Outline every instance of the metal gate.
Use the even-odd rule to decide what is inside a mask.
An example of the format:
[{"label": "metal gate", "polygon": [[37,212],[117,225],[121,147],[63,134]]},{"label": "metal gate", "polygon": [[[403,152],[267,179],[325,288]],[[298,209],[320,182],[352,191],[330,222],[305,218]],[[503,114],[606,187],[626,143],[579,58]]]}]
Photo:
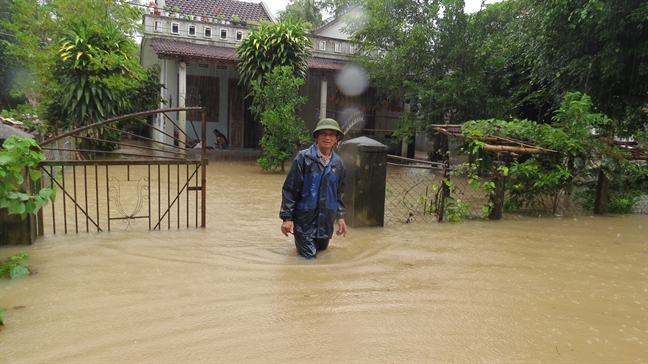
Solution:
[{"label": "metal gate", "polygon": [[[71,131],[45,141],[40,144],[48,159],[40,163],[42,174],[42,186],[57,189],[56,201],[39,212],[39,234],[60,233],[97,232],[116,230],[173,229],[206,226],[206,169],[207,161],[204,142],[200,149],[192,149],[196,142],[167,114],[175,112],[202,111],[201,129],[199,134],[195,128],[193,135],[200,135],[203,142],[206,138],[205,109],[197,107],[158,110],[126,115],[104,121]],[[178,134],[148,124],[147,119],[155,114],[165,119]],[[130,126],[141,124],[152,133],[158,133],[157,138],[123,130],[126,120]]]}]

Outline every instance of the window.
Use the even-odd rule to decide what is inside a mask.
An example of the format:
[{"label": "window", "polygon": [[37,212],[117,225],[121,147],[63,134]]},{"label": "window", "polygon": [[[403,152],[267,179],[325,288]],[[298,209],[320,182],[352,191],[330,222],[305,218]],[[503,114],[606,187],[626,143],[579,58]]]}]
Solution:
[{"label": "window", "polygon": [[349,52],[350,54],[354,54],[355,50],[353,45],[349,45]]},{"label": "window", "polygon": [[155,21],[154,24],[154,32],[162,32],[162,22],[160,21]]},{"label": "window", "polygon": [[209,68],[209,64],[199,63],[198,64],[198,68]]},{"label": "window", "polygon": [[339,42],[335,42],[334,47],[334,51],[338,53],[341,52],[341,47],[343,45]]},{"label": "window", "polygon": [[195,36],[196,34],[196,26],[194,25],[188,25],[188,35],[191,36]]},{"label": "window", "polygon": [[241,41],[243,38],[243,32],[241,31],[237,31],[236,34],[236,41]]},{"label": "window", "polygon": [[221,28],[220,33],[220,39],[225,40],[227,39],[228,35],[228,29]]},{"label": "window", "polygon": [[174,34],[179,34],[179,23],[172,23],[171,26],[171,33]]},{"label": "window", "polygon": [[218,65],[215,67],[219,70],[227,70],[227,66],[219,65]]},{"label": "window", "polygon": [[326,50],[326,41],[320,41],[319,44],[319,50]]},{"label": "window", "polygon": [[204,30],[204,37],[207,38],[211,38],[212,36],[212,28],[210,27],[205,27]]}]

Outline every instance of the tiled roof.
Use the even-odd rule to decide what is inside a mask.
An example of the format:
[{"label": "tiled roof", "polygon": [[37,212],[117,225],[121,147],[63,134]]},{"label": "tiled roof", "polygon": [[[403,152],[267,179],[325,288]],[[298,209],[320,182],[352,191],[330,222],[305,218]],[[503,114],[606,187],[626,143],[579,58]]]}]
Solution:
[{"label": "tiled roof", "polygon": [[[209,45],[199,44],[164,38],[151,38],[151,46],[157,54],[169,56],[193,58],[198,58],[207,60],[222,61],[229,63],[235,62],[237,59],[235,48],[231,48]],[[327,59],[316,57],[308,58],[308,66],[310,69],[331,70],[342,70],[347,62],[337,60]]]},{"label": "tiled roof", "polygon": [[232,0],[166,0],[166,4],[171,10],[176,6],[180,9],[180,13],[183,13],[200,16],[205,14],[208,16],[216,16],[220,13],[226,21],[235,14],[239,16],[240,20],[253,21],[266,20],[270,21],[273,19],[266,12],[263,6],[259,3],[255,3]]},{"label": "tiled roof", "polygon": [[157,54],[161,55],[208,59],[235,62],[237,57],[236,58],[235,48],[231,48],[208,45],[198,44],[163,38],[153,38],[151,41],[151,46]]},{"label": "tiled roof", "polygon": [[342,70],[347,62],[337,60],[321,58],[317,57],[313,57],[308,59],[308,66],[310,69],[333,70]]}]

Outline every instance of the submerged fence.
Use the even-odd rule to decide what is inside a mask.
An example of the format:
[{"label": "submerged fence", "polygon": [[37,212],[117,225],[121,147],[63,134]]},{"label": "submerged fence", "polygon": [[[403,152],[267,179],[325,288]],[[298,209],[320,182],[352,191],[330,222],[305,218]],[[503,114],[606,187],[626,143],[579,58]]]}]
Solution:
[{"label": "submerged fence", "polygon": [[[190,161],[183,163],[168,161],[132,161],[127,166],[120,161],[46,161],[41,163],[42,172],[47,178],[48,186],[57,190],[57,200],[41,211],[41,233],[71,233],[139,229],[153,230],[204,226],[204,217],[202,213],[204,202],[201,195],[200,161]],[[53,178],[61,166],[63,169],[58,178]]]},{"label": "submerged fence", "polygon": [[483,218],[485,211],[481,208],[488,203],[489,198],[481,190],[476,190],[469,186],[467,178],[454,175],[458,168],[450,163],[428,162],[393,156],[388,156],[387,177],[385,200],[385,224],[397,224],[415,222],[436,222],[444,220],[453,221],[465,219]]},{"label": "submerged fence", "polygon": [[[461,164],[465,158],[455,156],[446,163],[438,163],[393,156],[389,155],[388,159],[385,200],[385,224],[400,224],[414,222],[434,222],[492,218],[494,197],[493,191],[473,186],[482,186],[489,181],[495,184],[500,176],[494,173],[480,172],[483,176],[471,181]],[[537,196],[534,201],[523,208],[511,210],[507,204],[509,193],[504,190],[501,204],[504,210],[501,216],[504,219],[518,218],[524,216],[575,216],[593,213],[584,209],[573,201],[577,193],[585,187],[577,187],[573,195],[560,191],[550,196]],[[648,198],[644,198],[632,208],[635,213],[648,213]]]},{"label": "submerged fence", "polygon": [[[187,150],[192,147],[184,128],[180,128],[167,114],[197,111],[202,113],[200,140],[206,140],[205,109],[197,107],[154,110],[125,115],[68,131],[40,143],[48,159],[40,162],[42,186],[54,189],[57,193],[56,201],[39,211],[39,234],[93,232],[135,229],[159,230],[206,226],[206,168],[207,162],[205,146],[200,149],[200,153],[189,160]],[[149,119],[156,115],[174,125],[179,130],[178,137],[148,123]],[[117,122],[127,121],[146,130],[142,135],[119,129]],[[156,138],[148,137],[150,133],[157,134]],[[102,135],[109,130],[114,134]]]}]

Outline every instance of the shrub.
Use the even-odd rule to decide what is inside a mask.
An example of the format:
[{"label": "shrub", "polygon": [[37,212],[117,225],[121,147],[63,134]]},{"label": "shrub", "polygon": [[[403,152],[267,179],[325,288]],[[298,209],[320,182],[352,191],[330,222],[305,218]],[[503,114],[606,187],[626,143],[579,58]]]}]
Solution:
[{"label": "shrub", "polygon": [[56,195],[56,190],[49,188],[42,188],[36,193],[32,193],[25,191],[21,187],[24,182],[23,172],[26,167],[30,178],[34,183],[40,179],[41,174],[38,163],[46,157],[40,152],[40,148],[34,140],[27,138],[21,138],[16,136],[12,136],[3,143],[2,149],[0,149],[0,208],[7,208],[9,214],[19,214],[23,219],[29,214],[35,214],[41,208],[47,204],[50,199],[53,203]]}]

